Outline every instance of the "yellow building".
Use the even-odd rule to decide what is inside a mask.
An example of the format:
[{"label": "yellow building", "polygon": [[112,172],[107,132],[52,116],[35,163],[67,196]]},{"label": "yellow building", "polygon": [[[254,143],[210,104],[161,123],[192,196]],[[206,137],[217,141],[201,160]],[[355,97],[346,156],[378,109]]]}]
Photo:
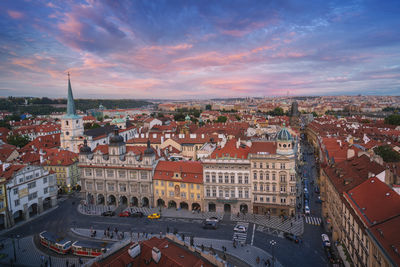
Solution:
[{"label": "yellow building", "polygon": [[6,179],[4,178],[0,178],[0,230],[7,228],[6,211],[7,213],[7,196],[6,183]]},{"label": "yellow building", "polygon": [[68,192],[73,188],[77,186],[79,182],[78,156],[78,154],[66,150],[52,149],[46,149],[44,155],[42,155],[41,161],[44,169],[55,172],[56,176],[57,184],[58,188]]},{"label": "yellow building", "polygon": [[160,161],[157,165],[153,177],[154,205],[159,207],[178,208],[193,210],[203,210],[203,168],[201,162],[185,161]]}]

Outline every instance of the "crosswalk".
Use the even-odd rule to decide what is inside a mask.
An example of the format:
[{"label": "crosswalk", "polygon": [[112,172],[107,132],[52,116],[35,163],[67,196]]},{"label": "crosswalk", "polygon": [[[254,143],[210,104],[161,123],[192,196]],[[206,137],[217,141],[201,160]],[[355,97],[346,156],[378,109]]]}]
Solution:
[{"label": "crosswalk", "polygon": [[246,232],[234,232],[233,236],[233,240],[235,240],[242,244],[246,243],[248,229],[249,223],[247,222],[237,222],[236,226],[234,227],[241,226],[245,226],[246,228]]},{"label": "crosswalk", "polygon": [[306,216],[305,218],[305,222],[309,224],[316,225],[320,225],[322,220],[321,219],[321,218],[316,217],[312,217]]}]

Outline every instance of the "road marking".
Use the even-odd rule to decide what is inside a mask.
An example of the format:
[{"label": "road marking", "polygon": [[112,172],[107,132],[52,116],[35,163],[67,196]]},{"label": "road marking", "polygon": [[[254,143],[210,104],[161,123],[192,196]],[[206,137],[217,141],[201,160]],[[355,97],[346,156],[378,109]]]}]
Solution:
[{"label": "road marking", "polygon": [[254,237],[256,226],[254,223],[253,227],[253,231],[252,236],[251,245],[253,245]]},{"label": "road marking", "polygon": [[108,224],[123,225],[131,226],[134,224],[121,223],[107,222],[101,222],[93,221],[92,224],[97,224],[95,223],[104,224]]}]

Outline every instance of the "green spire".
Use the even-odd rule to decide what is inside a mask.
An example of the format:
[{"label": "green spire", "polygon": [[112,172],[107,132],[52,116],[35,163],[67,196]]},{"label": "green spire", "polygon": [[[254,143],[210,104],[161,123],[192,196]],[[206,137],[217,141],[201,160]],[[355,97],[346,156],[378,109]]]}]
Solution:
[{"label": "green spire", "polygon": [[76,115],[76,111],[74,102],[72,90],[70,80],[70,75],[68,71],[68,91],[67,108],[67,115]]}]

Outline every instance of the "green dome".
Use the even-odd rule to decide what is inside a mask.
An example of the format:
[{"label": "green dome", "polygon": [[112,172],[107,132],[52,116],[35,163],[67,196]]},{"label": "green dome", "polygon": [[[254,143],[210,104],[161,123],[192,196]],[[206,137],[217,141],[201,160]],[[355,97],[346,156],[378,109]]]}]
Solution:
[{"label": "green dome", "polygon": [[288,128],[284,127],[278,132],[277,136],[277,140],[280,141],[292,141],[293,139],[290,133],[287,129]]},{"label": "green dome", "polygon": [[188,114],[185,118],[186,121],[190,121],[191,119],[189,115]]}]

